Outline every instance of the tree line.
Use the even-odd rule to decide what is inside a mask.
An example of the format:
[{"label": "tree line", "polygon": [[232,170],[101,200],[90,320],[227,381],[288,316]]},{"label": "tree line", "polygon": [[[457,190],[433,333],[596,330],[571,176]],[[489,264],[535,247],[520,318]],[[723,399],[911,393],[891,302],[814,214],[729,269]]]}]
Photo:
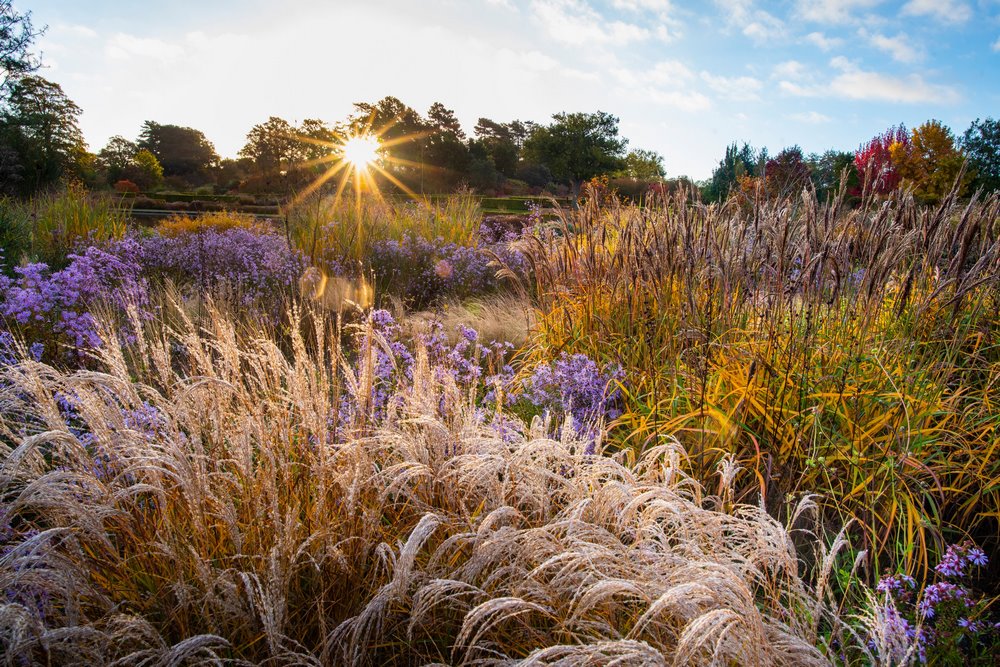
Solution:
[{"label": "tree line", "polygon": [[93,186],[135,191],[208,189],[213,192],[288,194],[322,177],[336,159],[344,138],[358,133],[377,132],[391,157],[380,166],[386,175],[376,174],[380,188],[425,193],[451,192],[463,186],[490,194],[576,194],[584,181],[608,176],[612,186],[635,198],[656,190],[684,186],[711,203],[735,194],[756,197],[786,196],[806,187],[814,188],[822,200],[842,191],[857,198],[867,190],[882,194],[908,186],[921,201],[936,202],[957,183],[961,193],[1000,189],[1000,121],[976,119],[960,137],[938,121],[931,120],[910,131],[900,125],[875,136],[852,152],[836,150],[806,156],[797,145],[772,155],[747,143],[730,145],[709,179],[696,184],[683,177],[667,182],[662,156],[651,150],[631,149],[619,130],[619,118],[605,112],[557,112],[547,124],[518,120],[502,122],[481,116],[468,136],[451,109],[436,101],[423,115],[391,95],[376,102],[357,102],[350,117],[332,125],[313,117],[294,124],[275,115],[251,128],[237,158],[221,158],[210,140],[198,129],[146,120],[133,140],[117,135],[95,154],[89,151],[78,125],[81,110],[58,85],[37,75],[40,63],[29,50],[33,39],[43,32],[32,27],[30,13],[18,14],[8,0],[0,2],[0,195],[28,196],[68,178]]}]

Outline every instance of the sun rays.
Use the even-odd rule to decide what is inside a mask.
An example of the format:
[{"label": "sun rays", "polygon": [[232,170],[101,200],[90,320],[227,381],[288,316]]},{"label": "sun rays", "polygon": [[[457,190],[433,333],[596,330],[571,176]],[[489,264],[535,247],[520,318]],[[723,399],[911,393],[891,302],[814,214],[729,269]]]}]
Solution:
[{"label": "sun rays", "polygon": [[394,156],[390,149],[394,146],[423,139],[429,132],[422,132],[387,138],[387,133],[395,124],[395,120],[378,129],[373,129],[374,115],[365,122],[354,124],[351,129],[333,142],[299,135],[295,139],[320,146],[331,151],[328,155],[305,164],[301,166],[329,165],[326,170],[295,196],[292,202],[293,206],[320,189],[327,183],[339,177],[335,194],[335,201],[339,201],[347,187],[351,186],[357,203],[366,192],[381,200],[382,194],[375,176],[380,176],[410,197],[417,198],[421,197],[390,171],[392,166],[398,166],[424,169],[426,165]]}]

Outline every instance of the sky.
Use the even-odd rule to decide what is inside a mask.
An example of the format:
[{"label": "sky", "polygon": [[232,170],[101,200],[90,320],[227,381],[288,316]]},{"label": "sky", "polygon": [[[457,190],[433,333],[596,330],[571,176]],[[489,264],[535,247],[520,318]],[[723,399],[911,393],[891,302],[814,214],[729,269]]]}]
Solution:
[{"label": "sky", "polygon": [[480,116],[503,122],[515,119],[549,122],[553,113],[606,111],[617,116],[630,148],[652,149],[663,155],[668,176],[709,177],[729,143],[745,141],[772,152],[797,144],[806,153],[849,149],[900,122],[911,128],[936,118],[961,134],[975,118],[1000,117],[1000,0],[819,0],[682,2],[674,0],[180,0],[152,3],[100,0],[14,0],[18,11],[31,11],[34,25],[49,27],[36,44],[46,66],[39,74],[57,83],[84,110],[79,123],[92,151],[98,151],[113,134],[135,139],[144,120],[188,126],[203,131],[223,157],[236,157],[251,127],[275,114],[292,122],[315,117],[334,124],[351,114],[354,102],[372,102],[391,94],[423,114],[437,100],[453,110],[469,134]]}]

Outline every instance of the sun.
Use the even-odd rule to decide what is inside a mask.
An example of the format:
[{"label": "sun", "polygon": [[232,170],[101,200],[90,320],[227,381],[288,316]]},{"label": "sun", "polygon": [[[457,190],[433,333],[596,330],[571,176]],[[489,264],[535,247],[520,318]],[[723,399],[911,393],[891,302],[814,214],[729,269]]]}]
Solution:
[{"label": "sun", "polygon": [[409,196],[415,198],[421,198],[393,174],[390,165],[401,165],[405,168],[425,169],[425,165],[393,156],[391,150],[393,146],[413,141],[428,134],[424,132],[386,138],[385,134],[395,125],[396,119],[379,128],[373,128],[374,114],[364,123],[360,123],[353,127],[350,132],[332,141],[295,135],[296,140],[321,146],[328,154],[301,165],[307,167],[327,164],[325,171],[306,187],[297,193],[289,206],[295,206],[328,182],[339,177],[334,200],[338,201],[347,188],[352,184],[356,204],[360,209],[362,193],[368,193],[377,198],[382,198],[376,178],[381,177]]},{"label": "sun", "polygon": [[341,146],[343,157],[355,170],[365,169],[379,158],[379,152],[381,148],[381,144],[377,137],[372,135],[356,135],[346,139]]}]

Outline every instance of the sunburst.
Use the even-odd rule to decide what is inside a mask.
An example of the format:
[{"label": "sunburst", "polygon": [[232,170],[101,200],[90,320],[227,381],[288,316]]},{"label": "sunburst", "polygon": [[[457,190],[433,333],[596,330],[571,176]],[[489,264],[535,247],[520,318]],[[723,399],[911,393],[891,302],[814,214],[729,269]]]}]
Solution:
[{"label": "sunburst", "polygon": [[380,175],[410,197],[417,198],[421,197],[386,168],[391,165],[409,166],[424,169],[425,165],[393,156],[390,149],[395,146],[427,136],[427,131],[386,139],[385,134],[395,125],[395,120],[378,129],[373,129],[374,114],[363,124],[356,124],[349,133],[332,142],[305,136],[295,136],[298,140],[330,149],[330,155],[300,165],[306,167],[328,164],[328,168],[293,199],[292,206],[300,202],[336,177],[340,177],[334,200],[338,201],[349,184],[353,186],[356,203],[359,207],[362,194],[367,192],[378,198],[383,198],[374,175]]}]

